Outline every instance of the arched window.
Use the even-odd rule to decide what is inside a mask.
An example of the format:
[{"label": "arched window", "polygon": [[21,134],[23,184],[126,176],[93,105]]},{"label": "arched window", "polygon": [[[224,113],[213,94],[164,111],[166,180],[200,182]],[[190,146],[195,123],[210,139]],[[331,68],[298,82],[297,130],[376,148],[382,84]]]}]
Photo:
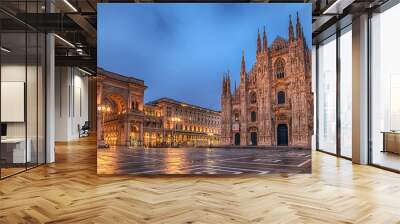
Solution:
[{"label": "arched window", "polygon": [[252,92],[250,95],[250,102],[251,104],[255,104],[257,101],[257,97],[255,92]]},{"label": "arched window", "polygon": [[275,64],[274,68],[275,66],[275,71],[276,77],[277,79],[281,79],[285,77],[285,63],[283,59],[281,58],[280,58],[276,60]]},{"label": "arched window", "polygon": [[137,101],[133,101],[132,104],[132,111],[135,111],[139,109],[139,103]]},{"label": "arched window", "polygon": [[257,120],[256,113],[257,112],[253,111],[251,113],[251,121],[254,122]]},{"label": "arched window", "polygon": [[285,104],[285,93],[283,91],[279,91],[277,95],[277,98],[278,104]]},{"label": "arched window", "polygon": [[235,121],[239,121],[239,113],[235,113],[234,118],[235,116]]}]

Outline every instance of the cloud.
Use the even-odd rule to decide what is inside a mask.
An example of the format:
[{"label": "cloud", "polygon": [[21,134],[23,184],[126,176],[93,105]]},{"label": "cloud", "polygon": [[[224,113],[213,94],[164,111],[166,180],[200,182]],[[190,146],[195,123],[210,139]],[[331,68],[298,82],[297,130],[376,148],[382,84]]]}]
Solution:
[{"label": "cloud", "polygon": [[149,101],[161,97],[169,97],[217,110],[220,110],[220,93],[222,73],[228,69],[232,72],[232,84],[239,79],[241,52],[245,49],[247,68],[248,70],[255,61],[257,29],[267,26],[269,45],[277,35],[287,37],[289,14],[294,14],[299,11],[309,45],[311,45],[311,8],[308,4],[203,4],[100,4],[98,14],[98,64],[106,69],[126,75],[134,75],[138,78],[143,79],[148,87],[145,93],[145,100]]}]

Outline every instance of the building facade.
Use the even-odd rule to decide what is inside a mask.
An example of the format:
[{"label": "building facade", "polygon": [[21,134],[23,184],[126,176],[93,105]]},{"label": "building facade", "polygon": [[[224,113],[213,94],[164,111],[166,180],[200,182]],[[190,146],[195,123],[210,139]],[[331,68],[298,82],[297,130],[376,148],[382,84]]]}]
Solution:
[{"label": "building facade", "polygon": [[98,104],[98,142],[110,145],[140,146],[153,147],[202,146],[218,145],[220,138],[220,112],[208,109],[167,98],[163,98],[144,104],[144,92],[147,87],[142,80],[130,77],[127,77],[99,68],[98,73],[97,90],[98,96],[97,100]]},{"label": "building facade", "polygon": [[97,93],[98,117],[98,142],[100,143],[104,142],[109,145],[129,145],[133,144],[138,145],[142,145],[143,133],[143,126],[144,114],[143,110],[144,104],[144,92],[147,87],[142,80],[131,77],[127,77],[98,68]]},{"label": "building facade", "polygon": [[221,117],[220,112],[167,98],[163,98],[150,102],[145,105],[144,138],[144,146],[201,146],[220,145],[220,127]]},{"label": "building facade", "polygon": [[231,84],[229,72],[223,76],[221,102],[221,145],[259,145],[268,146],[283,145],[305,147],[311,147],[313,128],[313,101],[311,69],[311,52],[306,43],[301,23],[297,14],[296,30],[294,32],[291,15],[289,19],[288,40],[278,36],[269,48],[265,28],[261,39],[259,31],[257,39],[256,61],[248,73],[246,69],[244,50],[242,56],[240,78],[240,84],[231,91]]}]

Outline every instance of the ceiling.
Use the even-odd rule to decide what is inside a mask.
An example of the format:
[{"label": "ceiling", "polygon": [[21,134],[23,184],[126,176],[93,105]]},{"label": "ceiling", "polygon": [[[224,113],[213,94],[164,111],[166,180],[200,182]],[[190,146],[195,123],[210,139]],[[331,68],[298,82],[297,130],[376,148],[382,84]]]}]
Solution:
[{"label": "ceiling", "polygon": [[[7,47],[14,50],[8,54],[8,58],[18,58],[18,55],[26,54],[25,50],[24,35],[25,31],[32,32],[51,32],[56,34],[55,41],[56,66],[78,66],[88,71],[95,73],[97,64],[97,49],[96,45],[97,31],[97,23],[96,0],[47,0],[47,6],[45,0],[26,1],[10,0],[1,0],[0,5],[0,19],[3,35],[2,39],[7,38],[2,43],[7,43]],[[35,47],[28,44],[27,50],[29,59],[29,54]]]},{"label": "ceiling", "polygon": [[347,25],[351,24],[353,17],[356,17],[363,13],[371,12],[383,4],[390,0],[312,0],[313,4],[313,22],[312,26],[313,38],[313,43],[316,44],[322,39],[335,33],[337,29],[341,29]]},{"label": "ceiling", "polygon": [[[9,32],[16,36],[18,32],[25,31],[27,27],[29,30],[43,32],[53,32],[59,35],[55,38],[56,50],[56,65],[60,65],[79,66],[95,73],[96,69],[97,48],[96,44],[97,32],[97,14],[96,7],[97,3],[102,3],[153,2],[187,2],[189,1],[172,0],[168,1],[126,0],[47,0],[48,4],[46,6],[46,0],[36,0],[31,2],[14,0],[1,0],[0,5],[0,19],[3,32]],[[318,36],[321,36],[328,31],[335,32],[332,27],[337,26],[339,20],[343,20],[346,16],[355,16],[361,12],[375,8],[388,0],[285,0],[252,0],[251,2],[286,3],[311,3],[313,10],[313,39],[314,43],[318,40]],[[191,2],[216,2],[205,0],[199,1],[195,0],[191,0]],[[12,34],[8,34],[6,38],[12,38]],[[248,2],[250,1],[234,1],[237,2]],[[14,40],[19,41],[18,37]]]}]

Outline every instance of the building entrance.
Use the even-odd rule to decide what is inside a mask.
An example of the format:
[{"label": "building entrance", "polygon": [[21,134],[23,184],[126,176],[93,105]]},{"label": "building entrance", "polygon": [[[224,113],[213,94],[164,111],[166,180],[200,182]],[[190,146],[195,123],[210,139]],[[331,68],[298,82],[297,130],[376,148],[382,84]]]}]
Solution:
[{"label": "building entrance", "polygon": [[251,145],[256,146],[257,144],[257,132],[251,132],[251,137],[250,135],[251,139]]},{"label": "building entrance", "polygon": [[237,133],[235,135],[235,145],[240,145],[240,135],[241,134]]},{"label": "building entrance", "polygon": [[277,137],[278,143],[277,141],[278,146],[287,146],[288,144],[288,128],[286,124],[279,124],[277,128]]}]

